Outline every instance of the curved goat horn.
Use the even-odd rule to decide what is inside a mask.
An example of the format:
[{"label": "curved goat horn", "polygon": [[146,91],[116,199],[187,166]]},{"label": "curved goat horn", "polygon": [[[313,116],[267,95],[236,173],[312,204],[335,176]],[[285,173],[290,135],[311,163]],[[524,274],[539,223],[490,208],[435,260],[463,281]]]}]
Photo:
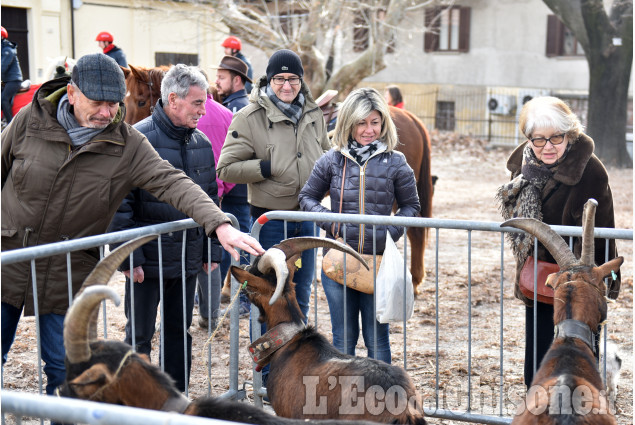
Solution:
[{"label": "curved goat horn", "polygon": [[109,255],[102,259],[84,281],[81,289],[98,284],[107,284],[109,280],[116,270],[116,269],[130,254],[133,251],[151,240],[156,239],[159,235],[150,235],[134,239],[120,246],[116,249],[112,251]]},{"label": "curved goat horn", "polygon": [[538,220],[531,218],[516,218],[505,221],[501,224],[501,228],[507,226],[517,228],[525,231],[536,237],[546,248],[556,261],[561,270],[566,270],[577,264],[577,260],[565,241],[552,229],[546,224]]},{"label": "curved goat horn", "polygon": [[581,254],[580,263],[587,266],[594,266],[595,262],[595,249],[594,232],[595,214],[598,203],[595,199],[591,198],[584,204],[582,223],[583,229]]},{"label": "curved goat horn", "polygon": [[[284,278],[282,278],[282,273],[278,273],[276,268],[267,266],[267,271],[275,268],[277,276],[277,284],[276,289],[269,303],[271,305],[281,296],[288,274],[288,270],[286,264],[286,260],[306,250],[321,247],[333,248],[351,255],[363,264],[369,270],[368,264],[361,255],[349,246],[345,244],[332,239],[316,237],[298,237],[283,240],[265,253],[259,264],[259,271],[266,273],[260,267],[260,265],[270,251],[273,251],[267,263],[275,257],[277,262],[275,266],[284,271]],[[284,257],[280,254],[284,253]]]},{"label": "curved goat horn", "polygon": [[64,345],[69,362],[73,364],[84,362],[90,359],[91,354],[88,337],[89,329],[90,324],[88,318],[94,312],[99,310],[99,305],[103,299],[111,299],[118,306],[120,303],[120,297],[113,289],[103,285],[96,285],[85,289],[81,295],[77,297],[67,313],[64,322],[63,337],[64,335]]},{"label": "curved goat horn", "polygon": [[284,252],[276,247],[272,247],[265,252],[258,263],[258,269],[261,273],[266,274],[272,270],[274,270],[277,278],[276,289],[269,302],[271,306],[281,295],[288,277],[289,271],[286,262],[286,256]]},{"label": "curved goat horn", "polygon": [[[130,254],[133,251],[151,240],[156,239],[159,235],[149,235],[134,239],[120,246],[100,261],[90,274],[85,279],[78,295],[87,288],[91,286],[101,284],[106,285],[118,267]],[[88,336],[90,341],[96,339],[97,329],[98,311],[94,311],[87,319],[89,324],[89,332]]]}]

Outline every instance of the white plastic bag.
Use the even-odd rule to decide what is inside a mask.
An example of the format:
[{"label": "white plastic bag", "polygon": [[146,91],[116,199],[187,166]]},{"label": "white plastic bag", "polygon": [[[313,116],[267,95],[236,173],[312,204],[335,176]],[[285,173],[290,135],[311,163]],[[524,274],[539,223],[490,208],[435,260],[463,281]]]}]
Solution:
[{"label": "white plastic bag", "polygon": [[[406,320],[412,316],[414,308],[414,296],[411,273],[406,267],[405,280],[404,277],[404,261],[402,256],[391,237],[389,232],[387,232],[386,239],[386,244],[381,264],[376,279],[376,318],[381,323],[388,323],[392,321],[403,321],[404,317],[404,310]],[[405,306],[404,303],[404,292],[405,294]]]}]

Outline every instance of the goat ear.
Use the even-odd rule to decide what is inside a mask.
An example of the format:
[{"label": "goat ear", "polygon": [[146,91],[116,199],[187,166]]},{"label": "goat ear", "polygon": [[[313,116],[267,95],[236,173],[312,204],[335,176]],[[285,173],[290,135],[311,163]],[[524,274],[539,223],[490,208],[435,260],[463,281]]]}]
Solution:
[{"label": "goat ear", "polygon": [[557,273],[553,273],[549,275],[548,275],[544,286],[554,289],[554,282],[556,282],[559,275]]},{"label": "goat ear", "polygon": [[624,258],[620,256],[615,258],[600,266],[592,268],[592,270],[594,281],[598,282],[602,281],[606,277],[611,276],[613,272],[617,272],[624,261]]},{"label": "goat ear", "polygon": [[75,393],[82,399],[89,399],[101,388],[111,383],[113,379],[112,375],[105,364],[101,363],[93,366],[71,381],[69,383]]}]

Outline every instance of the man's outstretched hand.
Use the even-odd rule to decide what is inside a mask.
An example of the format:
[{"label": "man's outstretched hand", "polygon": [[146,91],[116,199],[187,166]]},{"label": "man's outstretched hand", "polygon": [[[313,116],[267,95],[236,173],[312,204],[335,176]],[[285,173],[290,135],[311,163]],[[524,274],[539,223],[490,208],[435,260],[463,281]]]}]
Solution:
[{"label": "man's outstretched hand", "polygon": [[217,236],[223,247],[236,261],[240,261],[239,253],[238,250],[243,250],[253,255],[257,256],[262,255],[265,251],[257,240],[235,228],[230,223],[224,223],[217,227],[215,231]]}]

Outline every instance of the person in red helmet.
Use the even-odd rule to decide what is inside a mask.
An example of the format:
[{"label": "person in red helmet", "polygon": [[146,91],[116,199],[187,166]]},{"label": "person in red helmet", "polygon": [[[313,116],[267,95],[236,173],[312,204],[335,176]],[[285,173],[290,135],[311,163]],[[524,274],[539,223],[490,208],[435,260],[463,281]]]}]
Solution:
[{"label": "person in red helmet", "polygon": [[247,64],[248,69],[247,74],[248,80],[245,84],[245,89],[249,95],[252,89],[253,73],[253,69],[251,64],[247,58],[241,53],[242,45],[241,40],[237,37],[233,36],[229,36],[223,41],[222,45],[225,51],[225,55],[233,56],[241,60]]},{"label": "person in red helmet", "polygon": [[22,81],[22,74],[17,55],[17,44],[9,41],[7,31],[2,25],[1,30],[2,43],[1,76],[3,85],[1,93],[1,106],[3,117],[8,124],[12,119],[12,108],[13,100],[21,85]]},{"label": "person in red helmet", "polygon": [[103,53],[113,58],[120,66],[124,67],[128,67],[126,56],[122,49],[113,44],[114,38],[109,32],[103,31],[97,35],[96,40],[99,45],[99,47],[103,49]]}]

